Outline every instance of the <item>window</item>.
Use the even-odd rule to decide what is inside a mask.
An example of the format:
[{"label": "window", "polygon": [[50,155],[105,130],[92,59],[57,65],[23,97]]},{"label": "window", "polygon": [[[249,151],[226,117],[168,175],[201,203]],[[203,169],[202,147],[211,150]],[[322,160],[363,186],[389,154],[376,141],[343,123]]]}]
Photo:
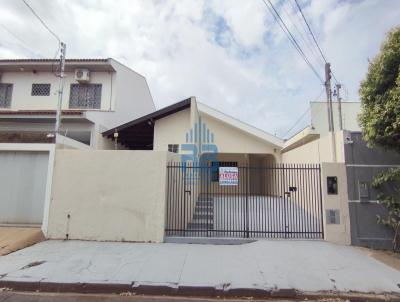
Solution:
[{"label": "window", "polygon": [[211,162],[211,181],[214,182],[219,182],[219,167],[238,167],[238,163],[236,162],[226,162],[221,161],[217,162]]},{"label": "window", "polygon": [[50,90],[51,84],[32,84],[31,95],[32,96],[49,96],[50,94]]},{"label": "window", "polygon": [[71,84],[70,91],[70,96],[69,107],[73,109],[100,109],[101,105],[101,96],[102,84]]},{"label": "window", "polygon": [[13,84],[5,84],[1,83],[0,86],[0,108],[8,108],[11,106],[11,102],[12,94]]},{"label": "window", "polygon": [[175,153],[179,153],[179,144],[168,144],[168,151],[171,152]]}]

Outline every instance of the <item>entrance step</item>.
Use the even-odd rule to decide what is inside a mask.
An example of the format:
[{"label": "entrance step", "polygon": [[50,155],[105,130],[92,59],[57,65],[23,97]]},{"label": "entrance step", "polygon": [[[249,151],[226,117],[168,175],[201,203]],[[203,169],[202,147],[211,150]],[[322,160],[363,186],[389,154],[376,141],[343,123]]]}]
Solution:
[{"label": "entrance step", "polygon": [[198,201],[208,201],[212,202],[213,201],[213,197],[201,196],[199,198],[198,196]]},{"label": "entrance step", "polygon": [[196,206],[195,211],[196,212],[198,211],[209,212],[213,213],[214,208],[211,206]]},{"label": "entrance step", "polygon": [[199,222],[197,220],[196,222],[192,222],[188,223],[188,225],[187,229],[190,230],[212,230],[213,228],[213,222],[207,221],[203,222]]},{"label": "entrance step", "polygon": [[197,202],[196,205],[197,206],[201,206],[212,207],[213,205],[213,201],[205,201],[201,200]]},{"label": "entrance step", "polygon": [[209,214],[213,215],[213,211],[214,212],[212,207],[196,207],[195,210],[195,214]]},{"label": "entrance step", "polygon": [[199,219],[204,220],[213,221],[213,213],[211,212],[197,212],[193,215],[194,221],[197,221]]}]

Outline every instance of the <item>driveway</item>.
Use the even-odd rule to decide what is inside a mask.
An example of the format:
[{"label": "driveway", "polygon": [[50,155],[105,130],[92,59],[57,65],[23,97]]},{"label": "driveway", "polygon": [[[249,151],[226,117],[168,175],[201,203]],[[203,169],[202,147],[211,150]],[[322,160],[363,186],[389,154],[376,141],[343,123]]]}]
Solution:
[{"label": "driveway", "polygon": [[[214,204],[214,211],[213,220],[215,229],[220,231],[215,233],[211,232],[211,236],[216,237],[246,237],[242,232],[246,223],[245,217],[247,217],[250,237],[254,238],[259,237],[282,238],[322,238],[322,223],[320,219],[320,209],[316,201],[310,201],[304,204],[298,201],[287,198],[260,195],[240,196],[222,196],[213,196]],[[221,230],[230,230],[222,233]]]},{"label": "driveway", "polygon": [[174,288],[181,287],[215,288],[225,291],[236,289],[286,290],[293,289],[303,292],[333,291],[346,292],[350,291],[384,293],[400,293],[400,272],[366,255],[355,248],[336,245],[322,241],[280,240],[261,240],[256,242],[239,245],[215,245],[123,243],[72,241],[46,241],[0,258],[0,285],[7,281],[12,281],[40,283],[46,282],[68,284],[78,283],[123,284],[136,287],[140,285],[156,285]]}]

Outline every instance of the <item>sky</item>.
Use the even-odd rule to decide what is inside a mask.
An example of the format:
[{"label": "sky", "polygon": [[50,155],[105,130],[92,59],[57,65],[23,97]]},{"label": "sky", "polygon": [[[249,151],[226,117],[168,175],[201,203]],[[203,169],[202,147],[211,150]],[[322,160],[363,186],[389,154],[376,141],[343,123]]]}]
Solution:
[{"label": "sky", "polygon": [[[67,45],[67,58],[114,58],[146,77],[157,109],[194,95],[199,101],[254,126],[281,137],[288,137],[309,123],[308,107],[310,101],[325,100],[324,86],[320,79],[315,75],[292,46],[262,0],[49,0],[26,0],[47,24]],[[342,93],[345,101],[359,101],[358,88],[367,71],[369,60],[376,56],[387,32],[400,23],[400,0],[298,0],[314,34],[337,79],[344,87]],[[0,58],[54,58],[58,48],[57,42],[33,15],[21,0],[0,0]],[[324,77],[324,64],[293,0],[271,0],[285,23],[320,76]]]}]

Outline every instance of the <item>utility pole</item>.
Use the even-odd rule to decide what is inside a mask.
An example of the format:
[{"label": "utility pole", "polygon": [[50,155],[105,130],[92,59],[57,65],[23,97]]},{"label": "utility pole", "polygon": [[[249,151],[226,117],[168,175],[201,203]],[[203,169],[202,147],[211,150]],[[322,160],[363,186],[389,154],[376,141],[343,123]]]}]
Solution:
[{"label": "utility pole", "polygon": [[336,143],[334,129],[333,109],[332,105],[332,101],[331,80],[331,70],[330,63],[326,63],[325,66],[325,85],[327,98],[328,120],[329,130],[329,134],[331,137],[331,149],[332,161],[336,163]]},{"label": "utility pole", "polygon": [[339,123],[339,129],[343,131],[342,109],[341,111],[341,99],[340,94],[341,84],[337,83],[336,86],[336,94],[338,105]]},{"label": "utility pole", "polygon": [[66,48],[66,44],[62,42],[60,42],[60,77],[59,81],[58,100],[56,116],[55,135],[55,139],[60,130],[61,119],[62,107],[62,103],[64,84],[64,77],[65,62]]}]

